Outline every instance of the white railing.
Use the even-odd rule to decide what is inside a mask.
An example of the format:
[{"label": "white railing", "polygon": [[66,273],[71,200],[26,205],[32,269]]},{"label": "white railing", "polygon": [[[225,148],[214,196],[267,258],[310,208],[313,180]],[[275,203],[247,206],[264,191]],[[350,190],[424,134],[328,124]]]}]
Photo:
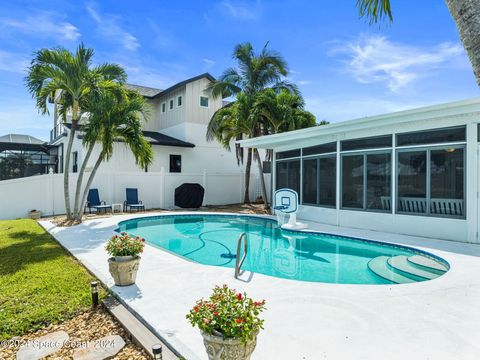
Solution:
[{"label": "white railing", "polygon": [[[430,213],[433,214],[444,215],[461,216],[465,216],[465,203],[463,199],[434,198],[430,200]],[[399,206],[398,211],[401,212],[417,214],[425,214],[427,209],[427,202],[426,198],[408,197],[399,197]],[[388,196],[382,196],[381,201],[383,210],[391,211],[391,198]]]}]

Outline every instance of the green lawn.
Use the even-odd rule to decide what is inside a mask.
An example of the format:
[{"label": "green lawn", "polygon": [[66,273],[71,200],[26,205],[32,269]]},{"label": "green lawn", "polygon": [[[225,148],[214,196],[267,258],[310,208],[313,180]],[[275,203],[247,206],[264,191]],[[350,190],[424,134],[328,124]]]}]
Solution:
[{"label": "green lawn", "polygon": [[[34,220],[15,220],[11,221],[0,221],[0,340],[8,339],[14,336],[39,329],[51,323],[58,323],[86,309],[91,306],[90,282],[95,279],[47,233]],[[105,292],[101,290],[101,297]]]}]

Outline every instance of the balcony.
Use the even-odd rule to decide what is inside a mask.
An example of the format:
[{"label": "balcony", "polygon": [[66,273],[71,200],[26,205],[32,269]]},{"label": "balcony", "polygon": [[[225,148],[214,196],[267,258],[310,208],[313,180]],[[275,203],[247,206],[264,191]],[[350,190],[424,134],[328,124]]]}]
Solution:
[{"label": "balcony", "polygon": [[50,142],[52,142],[64,135],[66,135],[66,128],[63,123],[58,123],[50,132]]}]

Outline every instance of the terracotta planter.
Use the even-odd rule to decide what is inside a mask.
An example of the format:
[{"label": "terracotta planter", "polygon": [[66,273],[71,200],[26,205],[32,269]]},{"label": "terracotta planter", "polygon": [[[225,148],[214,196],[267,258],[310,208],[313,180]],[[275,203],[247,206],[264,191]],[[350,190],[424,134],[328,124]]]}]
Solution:
[{"label": "terracotta planter", "polygon": [[135,257],[131,257],[130,259],[123,259],[119,262],[116,258],[118,257],[109,258],[109,270],[114,280],[115,285],[120,286],[128,286],[134,284],[136,279],[137,272],[139,267],[140,257],[139,256]]},{"label": "terracotta planter", "polygon": [[223,337],[207,334],[202,332],[203,339],[209,360],[249,360],[256,346],[256,336],[251,340],[245,343],[238,339],[224,339]]}]

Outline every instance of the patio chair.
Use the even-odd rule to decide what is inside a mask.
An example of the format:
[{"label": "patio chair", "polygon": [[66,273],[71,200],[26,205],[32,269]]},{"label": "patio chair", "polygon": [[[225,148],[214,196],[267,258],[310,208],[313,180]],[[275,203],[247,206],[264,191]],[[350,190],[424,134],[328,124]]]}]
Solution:
[{"label": "patio chair", "polygon": [[130,213],[133,210],[140,211],[140,210],[144,211],[145,209],[143,202],[138,200],[138,190],[135,188],[127,188],[126,191],[126,199],[124,202],[124,211],[128,211],[129,209]]},{"label": "patio chair", "polygon": [[88,208],[91,215],[92,211],[90,210],[95,209],[97,213],[101,213],[102,209],[105,214],[109,209],[111,213],[112,211],[112,205],[106,204],[106,202],[104,201],[100,201],[98,189],[94,188],[93,188],[89,190],[89,191],[85,208]]}]

